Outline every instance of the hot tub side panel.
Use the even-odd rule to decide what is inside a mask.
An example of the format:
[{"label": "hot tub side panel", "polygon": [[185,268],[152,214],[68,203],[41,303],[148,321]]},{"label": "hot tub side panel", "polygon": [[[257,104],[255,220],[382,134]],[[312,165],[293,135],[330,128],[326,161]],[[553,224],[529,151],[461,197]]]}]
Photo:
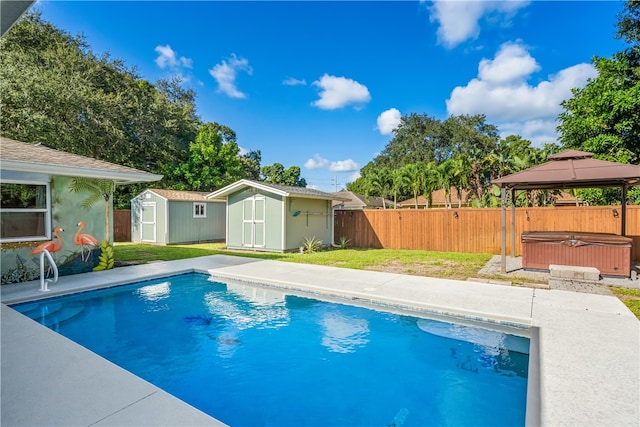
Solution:
[{"label": "hot tub side panel", "polygon": [[[623,276],[630,277],[631,269],[631,242],[629,238],[619,236],[585,235],[584,233],[573,235],[569,233],[546,233],[528,233],[522,235],[522,261],[524,269],[533,269],[548,270],[550,264],[590,267],[595,267],[604,275]],[[573,246],[572,241],[576,239],[579,243]]]}]

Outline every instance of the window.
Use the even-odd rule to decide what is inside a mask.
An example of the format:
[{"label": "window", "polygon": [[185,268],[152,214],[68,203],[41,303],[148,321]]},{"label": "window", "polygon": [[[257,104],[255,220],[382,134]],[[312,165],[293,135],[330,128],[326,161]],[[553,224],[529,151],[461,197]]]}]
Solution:
[{"label": "window", "polygon": [[196,218],[206,218],[206,204],[204,203],[194,203],[193,206],[194,210],[193,211],[193,217]]},{"label": "window", "polygon": [[33,183],[3,182],[0,186],[0,241],[5,242],[32,240],[42,240],[50,238],[49,211],[50,204],[49,199],[49,183]]}]

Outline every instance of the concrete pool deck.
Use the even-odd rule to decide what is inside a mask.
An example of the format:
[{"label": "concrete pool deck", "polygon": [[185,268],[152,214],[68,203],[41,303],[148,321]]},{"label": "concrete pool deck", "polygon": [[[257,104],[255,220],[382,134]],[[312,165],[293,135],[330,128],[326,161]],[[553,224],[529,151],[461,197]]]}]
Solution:
[{"label": "concrete pool deck", "polygon": [[39,282],[2,286],[1,363],[1,426],[26,426],[115,425],[119,426],[170,425],[180,426],[221,425],[216,420],[11,309],[5,304],[190,271],[208,272],[222,281],[227,278],[278,286],[322,296],[342,297],[356,301],[371,301],[393,306],[536,327],[539,335],[539,390],[530,390],[529,409],[539,412],[539,416],[528,416],[528,423],[549,426],[640,426],[640,322],[616,297],[556,290],[514,287],[378,272],[355,270],[218,255],[199,258],[117,268],[113,270],[61,277],[46,294],[39,291]]}]

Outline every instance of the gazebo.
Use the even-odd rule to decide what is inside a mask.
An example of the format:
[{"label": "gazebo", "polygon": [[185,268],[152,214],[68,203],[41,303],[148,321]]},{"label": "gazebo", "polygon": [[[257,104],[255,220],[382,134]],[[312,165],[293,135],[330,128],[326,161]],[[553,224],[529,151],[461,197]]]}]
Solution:
[{"label": "gazebo", "polygon": [[640,166],[593,159],[593,153],[574,150],[568,150],[548,157],[549,161],[543,164],[491,181],[501,188],[501,272],[506,273],[506,209],[507,191],[511,190],[512,210],[512,256],[515,256],[515,194],[517,190],[592,188],[621,187],[621,236],[626,236],[626,201],[628,188],[640,184]]}]

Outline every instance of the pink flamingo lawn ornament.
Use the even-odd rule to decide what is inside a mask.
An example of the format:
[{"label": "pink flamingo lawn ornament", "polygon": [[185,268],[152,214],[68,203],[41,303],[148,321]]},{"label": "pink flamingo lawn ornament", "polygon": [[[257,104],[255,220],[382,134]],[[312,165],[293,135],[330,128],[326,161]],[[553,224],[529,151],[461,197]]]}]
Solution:
[{"label": "pink flamingo lawn ornament", "polygon": [[[81,247],[81,260],[86,261],[84,257],[84,252],[85,246],[91,245],[95,246],[100,245],[96,238],[88,234],[81,234],[81,233],[85,226],[85,224],[82,220],[78,224],[78,229],[75,235],[74,240],[74,244]],[[89,258],[90,250],[87,254],[87,259]]]},{"label": "pink flamingo lawn ornament", "polygon": [[40,253],[45,249],[50,253],[58,252],[62,249],[63,243],[62,239],[59,234],[61,232],[65,230],[59,226],[54,229],[54,234],[58,241],[57,243],[55,239],[50,241],[45,242],[37,246],[30,254],[31,257]]}]

